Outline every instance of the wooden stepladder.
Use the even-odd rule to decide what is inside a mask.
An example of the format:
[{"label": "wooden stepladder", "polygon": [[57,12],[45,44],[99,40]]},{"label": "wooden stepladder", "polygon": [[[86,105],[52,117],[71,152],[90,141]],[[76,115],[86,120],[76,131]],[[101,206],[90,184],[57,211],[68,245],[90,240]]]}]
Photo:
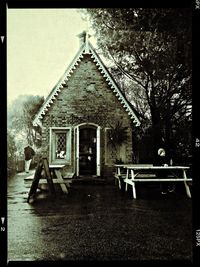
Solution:
[{"label": "wooden stepladder", "polygon": [[41,158],[38,163],[36,169],[33,180],[30,190],[28,194],[28,198],[27,201],[29,203],[30,198],[35,195],[38,187],[39,181],[41,177],[41,173],[43,168],[44,168],[45,175],[45,179],[46,177],[50,192],[53,195],[55,195],[55,190],[51,174],[50,172],[48,163],[47,158]]}]

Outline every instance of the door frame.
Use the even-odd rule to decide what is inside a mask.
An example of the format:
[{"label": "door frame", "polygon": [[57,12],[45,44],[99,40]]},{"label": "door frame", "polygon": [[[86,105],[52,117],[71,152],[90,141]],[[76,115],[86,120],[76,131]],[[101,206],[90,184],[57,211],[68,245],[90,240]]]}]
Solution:
[{"label": "door frame", "polygon": [[99,176],[100,176],[101,170],[100,157],[101,153],[100,148],[100,141],[101,127],[98,125],[94,123],[81,123],[75,127],[76,142],[75,143],[76,163],[75,161],[76,169],[76,176],[79,176],[79,155],[80,137],[80,128],[82,127],[87,128],[87,126],[91,126],[95,128],[96,130],[96,139],[97,137],[96,146],[96,175]]}]

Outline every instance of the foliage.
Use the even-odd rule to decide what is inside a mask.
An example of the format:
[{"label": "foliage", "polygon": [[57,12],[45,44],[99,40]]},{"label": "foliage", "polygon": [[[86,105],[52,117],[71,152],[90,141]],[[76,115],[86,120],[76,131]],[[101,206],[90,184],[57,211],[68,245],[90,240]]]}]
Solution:
[{"label": "foliage", "polygon": [[34,145],[33,144],[37,147],[40,147],[41,145],[41,140],[40,135],[41,137],[41,127],[37,126],[33,126],[33,125],[32,121],[42,105],[44,101],[44,98],[42,97],[36,96],[28,99],[24,104],[23,112],[24,114],[24,119],[26,127],[27,136],[27,140],[30,145]]},{"label": "foliage", "polygon": [[92,26],[96,31],[96,35],[99,47],[105,56],[109,57],[118,70],[117,77],[125,76],[133,82],[137,83],[138,86],[132,86],[131,94],[132,100],[141,98],[137,103],[139,108],[139,101],[143,107],[146,102],[149,110],[144,113],[150,120],[152,125],[154,140],[154,153],[163,137],[169,145],[173,135],[171,128],[177,128],[181,120],[191,114],[192,91],[191,86],[191,26],[192,12],[190,8],[163,9],[123,8],[119,9],[115,8],[99,8],[97,9],[87,9],[87,13],[89,14]]},{"label": "foliage", "polygon": [[24,148],[28,143],[33,146],[35,150],[38,150],[41,145],[41,129],[32,125],[32,121],[36,113],[37,113],[44,101],[44,98],[40,96],[26,95],[21,95],[11,103],[8,107],[7,114],[8,136],[7,142],[8,146],[8,172],[12,174],[17,168],[16,163],[20,160],[24,160]]},{"label": "foliage", "polygon": [[179,164],[183,164],[187,165],[192,163],[192,123],[191,119],[189,122],[187,119],[183,119],[180,124],[175,128],[177,129],[173,131],[173,140],[172,153],[171,153],[175,163]]},{"label": "foliage", "polygon": [[9,132],[11,131],[8,131],[7,136],[7,169],[8,177],[13,176],[11,175],[15,174],[16,166],[16,156],[17,148],[15,144],[14,136]]},{"label": "foliage", "polygon": [[195,8],[198,9],[200,9],[200,0],[196,0],[195,2],[196,2]]},{"label": "foliage", "polygon": [[110,126],[111,128],[108,135],[108,141],[111,146],[116,149],[122,145],[122,144],[126,142],[128,138],[128,134],[127,133],[128,127],[124,127],[122,123],[118,121],[115,126]]},{"label": "foliage", "polygon": [[33,145],[37,147],[40,147],[41,143],[40,139],[41,133],[41,129],[37,126],[33,126],[32,121],[35,115],[38,111],[42,105],[44,101],[44,97],[39,96],[27,95],[20,95],[8,108],[8,127],[13,133],[16,137],[17,141],[21,143],[27,142],[31,145]]}]

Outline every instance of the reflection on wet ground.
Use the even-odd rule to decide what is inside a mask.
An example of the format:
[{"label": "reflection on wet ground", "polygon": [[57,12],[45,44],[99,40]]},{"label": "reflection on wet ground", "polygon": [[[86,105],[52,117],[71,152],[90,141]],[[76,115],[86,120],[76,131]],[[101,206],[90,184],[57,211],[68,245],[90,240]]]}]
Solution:
[{"label": "reflection on wet ground", "polygon": [[132,198],[131,190],[127,192],[120,191],[114,184],[95,185],[85,184],[72,184],[68,195],[64,195],[58,185],[56,187],[56,197],[51,196],[47,191],[38,191],[36,201],[31,204],[26,203],[29,189],[24,186],[24,178],[28,175],[24,173],[20,173],[8,181],[8,260],[29,260],[33,261],[44,260],[121,260],[192,260],[192,200],[188,198],[183,188],[177,188],[176,193],[164,196],[160,195],[159,189],[152,185],[138,186],[138,197],[135,201]]}]

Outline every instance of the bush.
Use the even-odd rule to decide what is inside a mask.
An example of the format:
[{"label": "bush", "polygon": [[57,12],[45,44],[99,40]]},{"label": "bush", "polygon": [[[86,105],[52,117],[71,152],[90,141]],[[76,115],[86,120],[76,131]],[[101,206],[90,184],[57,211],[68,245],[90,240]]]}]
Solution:
[{"label": "bush", "polygon": [[15,144],[14,137],[10,132],[8,132],[7,137],[7,169],[8,177],[9,177],[13,176],[16,172],[16,155],[17,149]]}]

